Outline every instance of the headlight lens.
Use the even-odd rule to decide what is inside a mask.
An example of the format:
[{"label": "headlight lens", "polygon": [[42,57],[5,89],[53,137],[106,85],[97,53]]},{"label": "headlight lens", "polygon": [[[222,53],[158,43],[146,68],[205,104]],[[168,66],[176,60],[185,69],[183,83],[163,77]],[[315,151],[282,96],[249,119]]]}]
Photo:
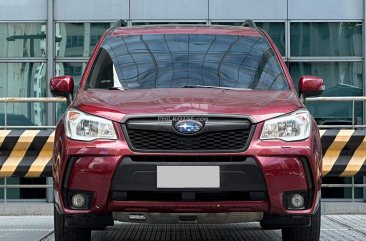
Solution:
[{"label": "headlight lens", "polygon": [[265,121],[263,129],[261,135],[260,139],[265,140],[276,139],[280,139],[286,141],[294,141],[303,140],[309,137],[310,131],[311,121],[311,117],[308,111],[304,109],[301,109],[289,115],[283,116],[266,121]]},{"label": "headlight lens", "polygon": [[84,113],[75,109],[71,109],[66,112],[65,119],[65,124],[66,134],[69,138],[77,140],[88,141],[99,139],[117,139],[115,131],[113,125],[112,121]]}]

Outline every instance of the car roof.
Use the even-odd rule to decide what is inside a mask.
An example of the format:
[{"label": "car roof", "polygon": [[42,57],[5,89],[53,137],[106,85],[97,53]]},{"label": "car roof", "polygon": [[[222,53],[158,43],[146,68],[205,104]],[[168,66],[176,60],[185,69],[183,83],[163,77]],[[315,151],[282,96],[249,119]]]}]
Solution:
[{"label": "car roof", "polygon": [[255,28],[236,26],[214,25],[192,25],[194,24],[186,25],[173,25],[168,24],[164,25],[149,25],[126,27],[120,27],[113,29],[110,33],[111,36],[139,35],[146,34],[201,34],[224,35],[236,35],[245,36],[262,37],[261,33]]}]

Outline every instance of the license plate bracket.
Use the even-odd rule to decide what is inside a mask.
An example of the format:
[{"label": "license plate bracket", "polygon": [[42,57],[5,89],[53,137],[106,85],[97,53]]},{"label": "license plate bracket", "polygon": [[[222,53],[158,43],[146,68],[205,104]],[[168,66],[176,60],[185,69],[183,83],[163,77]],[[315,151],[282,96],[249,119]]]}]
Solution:
[{"label": "license plate bracket", "polygon": [[157,166],[157,188],[220,188],[220,166]]}]

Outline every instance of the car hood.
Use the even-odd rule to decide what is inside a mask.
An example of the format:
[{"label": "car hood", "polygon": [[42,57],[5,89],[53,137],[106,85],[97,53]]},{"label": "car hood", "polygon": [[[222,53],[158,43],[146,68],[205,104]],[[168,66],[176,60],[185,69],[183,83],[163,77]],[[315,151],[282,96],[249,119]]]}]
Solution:
[{"label": "car hood", "polygon": [[158,115],[169,114],[227,114],[248,116],[255,123],[284,114],[295,111],[303,106],[299,100],[295,92],[291,91],[267,90],[236,90],[205,88],[174,88],[170,89],[125,90],[89,90],[81,91],[71,106],[84,112],[119,122],[127,115],[149,115],[154,114]]}]

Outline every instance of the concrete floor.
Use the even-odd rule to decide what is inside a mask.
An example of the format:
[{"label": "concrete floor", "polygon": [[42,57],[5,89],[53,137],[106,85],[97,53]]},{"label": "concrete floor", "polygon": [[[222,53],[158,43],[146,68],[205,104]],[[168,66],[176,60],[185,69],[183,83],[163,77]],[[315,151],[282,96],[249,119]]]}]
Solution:
[{"label": "concrete floor", "polygon": [[[266,240],[281,240],[281,232],[278,230],[262,230],[257,223],[232,224],[222,225],[161,225],[129,224],[116,222],[114,226],[102,231],[93,231],[92,236],[92,240],[96,241],[105,240],[146,241],[221,241]],[[53,231],[53,216],[0,216],[0,241],[33,241],[38,240],[49,241],[54,240]],[[366,215],[322,215],[321,240],[326,241],[340,240],[345,241],[358,240],[366,240]]]}]

